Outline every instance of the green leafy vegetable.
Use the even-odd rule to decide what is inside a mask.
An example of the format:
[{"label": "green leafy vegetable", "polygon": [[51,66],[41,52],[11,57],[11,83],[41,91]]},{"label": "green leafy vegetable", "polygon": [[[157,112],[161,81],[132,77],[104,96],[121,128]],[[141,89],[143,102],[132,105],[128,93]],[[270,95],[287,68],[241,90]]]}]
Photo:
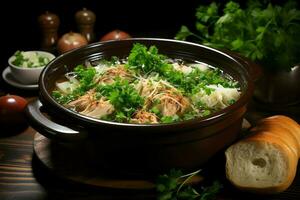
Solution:
[{"label": "green leafy vegetable", "polygon": [[75,67],[74,71],[78,77],[80,82],[80,87],[79,87],[77,92],[82,93],[86,91],[87,91],[95,86],[95,82],[94,84],[93,80],[96,74],[96,71],[94,67],[87,67],[89,68],[82,66],[84,65],[77,65],[79,66]]},{"label": "green leafy vegetable", "polygon": [[161,118],[161,122],[164,123],[171,123],[179,121],[180,119],[178,115],[173,115],[175,116],[164,116]]},{"label": "green leafy vegetable", "polygon": [[200,5],[196,11],[196,16],[195,31],[189,30],[186,26],[182,26],[175,39],[185,40],[192,37],[196,41],[212,47],[228,49],[238,52],[254,61],[261,62],[265,67],[288,70],[300,61],[300,41],[298,38],[300,34],[300,11],[296,9],[296,5],[295,1],[289,1],[282,6],[277,5],[261,3],[257,0],[248,1],[247,7],[243,9],[238,3],[231,1],[227,2],[221,11],[222,7],[214,2],[207,6]]},{"label": "green leafy vegetable", "polygon": [[187,184],[190,179],[201,171],[199,170],[193,173],[187,175],[183,175],[183,173],[179,170],[172,169],[169,174],[160,175],[157,180],[156,188],[158,195],[157,199],[160,200],[211,200],[215,199],[217,194],[221,191],[222,185],[217,181],[213,182],[212,186],[206,187],[194,188]]},{"label": "green leafy vegetable", "polygon": [[155,46],[151,46],[148,50],[146,46],[138,43],[135,43],[133,47],[128,58],[128,64],[127,66],[132,69],[138,70],[139,72],[148,73],[153,71],[156,72],[161,72],[164,68],[168,67],[166,62],[164,62],[165,58],[165,56],[158,54],[158,50]]},{"label": "green leafy vegetable", "polygon": [[115,82],[109,85],[98,85],[96,89],[96,90],[100,95],[101,96],[105,96],[109,100],[111,104],[113,104],[117,112],[116,112],[114,117],[116,121],[122,122],[130,119],[132,115],[137,109],[138,108],[142,107],[144,100],[138,93],[134,88],[133,86],[129,84],[128,80],[123,80],[117,79]]}]

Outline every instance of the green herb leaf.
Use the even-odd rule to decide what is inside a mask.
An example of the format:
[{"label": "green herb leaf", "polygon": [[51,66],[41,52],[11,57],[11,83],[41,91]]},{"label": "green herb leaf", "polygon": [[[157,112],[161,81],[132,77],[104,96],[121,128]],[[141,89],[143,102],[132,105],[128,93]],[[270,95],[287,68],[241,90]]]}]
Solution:
[{"label": "green herb leaf", "polygon": [[196,188],[189,185],[187,185],[188,180],[200,172],[201,170],[195,172],[187,175],[183,175],[183,173],[179,170],[171,169],[169,173],[170,174],[166,174],[158,176],[156,184],[156,189],[158,194],[157,199],[160,200],[211,200],[215,199],[217,194],[221,191],[222,185],[220,182],[216,181],[209,187],[200,187]]},{"label": "green herb leaf", "polygon": [[165,61],[164,63],[165,57],[165,56],[158,54],[158,50],[155,46],[151,46],[148,50],[146,46],[138,43],[136,43],[131,50],[130,54],[128,58],[128,62],[127,67],[131,69],[135,70],[141,73],[149,73],[154,71],[155,72],[159,72],[166,67],[167,63]]},{"label": "green herb leaf", "polygon": [[180,40],[186,40],[186,38],[192,35],[192,31],[191,33],[190,30],[187,28],[189,27],[183,26],[182,25],[180,31],[176,34],[175,39]]},{"label": "green herb leaf", "polygon": [[178,115],[173,115],[175,116],[164,116],[161,118],[161,122],[164,123],[171,123],[179,121],[180,119]]},{"label": "green herb leaf", "polygon": [[95,75],[96,75],[96,71],[94,67],[89,67],[87,68],[82,65],[77,65],[79,66],[75,67],[74,71],[78,77],[80,82],[80,89],[79,87],[80,92],[84,92],[87,91],[95,86],[95,84],[93,80]]},{"label": "green herb leaf", "polygon": [[[277,5],[256,0],[250,0],[245,8],[241,8],[239,4],[233,1],[228,1],[223,10],[214,2],[207,6],[200,5],[196,11],[196,20],[195,25],[197,33],[190,31],[187,27],[180,29],[175,38],[185,40],[187,37],[192,38],[197,42],[216,48],[222,48],[235,51],[255,61],[259,61],[263,66],[271,68],[288,70],[300,62],[299,58],[300,52],[300,41],[298,38],[300,34],[300,11],[296,9],[297,5],[296,1],[290,0],[281,6]],[[176,37],[178,35],[183,37]]]},{"label": "green herb leaf", "polygon": [[58,103],[63,105],[70,102],[70,101],[75,100],[78,96],[79,95],[73,94],[65,95],[60,92],[56,90],[55,89],[52,93],[52,96]]},{"label": "green herb leaf", "polygon": [[110,103],[113,104],[116,110],[115,116],[115,120],[119,122],[123,122],[130,119],[132,114],[139,108],[143,106],[144,100],[138,93],[133,86],[129,84],[128,80],[122,80],[120,78],[116,79],[114,83],[107,85],[100,85],[96,87],[96,90],[100,96],[105,96],[108,100],[109,98]]},{"label": "green herb leaf", "polygon": [[213,186],[207,187],[202,189],[202,192],[200,196],[200,200],[204,200],[215,199],[217,194],[219,193],[222,188],[223,187],[221,183],[217,181],[214,181],[212,185]]}]

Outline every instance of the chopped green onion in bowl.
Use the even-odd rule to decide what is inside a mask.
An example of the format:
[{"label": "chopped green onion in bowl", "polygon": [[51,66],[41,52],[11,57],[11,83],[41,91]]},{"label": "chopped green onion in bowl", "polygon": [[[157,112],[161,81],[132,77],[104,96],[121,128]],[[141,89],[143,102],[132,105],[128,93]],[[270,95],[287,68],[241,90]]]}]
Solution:
[{"label": "chopped green onion in bowl", "polygon": [[35,50],[33,51],[16,51],[8,60],[9,67],[11,72],[12,76],[21,83],[24,84],[37,84],[39,77],[40,74],[44,67],[51,61],[56,57],[51,53],[45,51],[41,51]]},{"label": "chopped green onion in bowl", "polygon": [[20,67],[27,68],[31,68],[42,67],[49,63],[50,62],[50,58],[38,52],[30,51],[24,52],[26,51],[16,51],[14,55],[15,59],[12,62],[13,65]]}]

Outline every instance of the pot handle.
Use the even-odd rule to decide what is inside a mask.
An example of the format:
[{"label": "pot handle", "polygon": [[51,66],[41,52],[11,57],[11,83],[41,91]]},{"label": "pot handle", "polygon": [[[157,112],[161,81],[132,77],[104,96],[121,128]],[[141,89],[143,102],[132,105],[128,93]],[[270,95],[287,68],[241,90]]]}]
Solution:
[{"label": "pot handle", "polygon": [[61,125],[54,122],[49,119],[41,112],[42,104],[38,99],[35,100],[27,104],[27,106],[25,110],[25,114],[27,115],[29,122],[31,126],[42,134],[49,138],[53,139],[57,139],[61,141],[69,141],[80,140],[86,137],[87,133],[81,130],[80,131],[74,130],[68,127],[64,126]]}]

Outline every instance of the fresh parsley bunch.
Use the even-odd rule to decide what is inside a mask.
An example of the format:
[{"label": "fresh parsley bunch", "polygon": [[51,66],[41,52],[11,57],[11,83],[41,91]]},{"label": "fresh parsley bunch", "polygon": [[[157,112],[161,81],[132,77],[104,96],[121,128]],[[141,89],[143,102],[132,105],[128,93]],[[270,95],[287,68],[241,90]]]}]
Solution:
[{"label": "fresh parsley bunch", "polygon": [[190,31],[187,26],[182,26],[175,38],[181,40],[185,40],[188,38],[194,39],[194,41],[216,48],[223,49],[227,49],[238,52],[254,61],[261,63],[265,67],[272,69],[280,69],[289,70],[294,66],[300,62],[300,42],[299,38],[300,32],[300,11],[296,9],[297,5],[295,1],[289,1],[281,6],[270,3],[263,3],[257,0],[250,0],[244,9],[238,3],[231,1],[227,2],[223,8],[214,2],[207,6],[200,5],[196,11],[196,16],[195,31]]},{"label": "fresh parsley bunch", "polygon": [[219,181],[214,181],[212,185],[208,187],[201,187],[196,188],[191,186],[192,185],[187,184],[189,180],[200,172],[202,170],[199,170],[190,174],[184,175],[181,170],[171,169],[169,174],[160,175],[157,180],[156,184],[157,196],[157,200],[211,200],[215,199],[217,195],[223,187]]}]

